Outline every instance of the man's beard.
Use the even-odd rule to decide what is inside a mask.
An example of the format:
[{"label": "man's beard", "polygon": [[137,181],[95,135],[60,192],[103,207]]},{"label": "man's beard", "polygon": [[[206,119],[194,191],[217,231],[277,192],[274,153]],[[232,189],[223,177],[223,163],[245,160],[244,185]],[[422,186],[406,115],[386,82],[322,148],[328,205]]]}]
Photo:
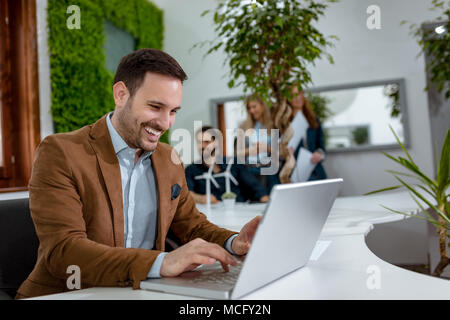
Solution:
[{"label": "man's beard", "polygon": [[205,148],[202,148],[201,152],[201,156],[202,162],[204,165],[209,167],[211,164],[216,162],[216,148],[212,146],[209,146]]},{"label": "man's beard", "polygon": [[124,140],[131,148],[136,149],[141,149],[145,151],[150,151],[154,150],[154,148],[150,149],[144,145],[146,144],[142,142],[141,134],[145,127],[149,126],[154,129],[162,132],[161,135],[163,134],[163,130],[155,121],[151,121],[139,124],[137,119],[132,118],[131,113],[133,99],[131,97],[127,102],[122,111],[118,115],[118,122],[120,130],[121,135]]}]

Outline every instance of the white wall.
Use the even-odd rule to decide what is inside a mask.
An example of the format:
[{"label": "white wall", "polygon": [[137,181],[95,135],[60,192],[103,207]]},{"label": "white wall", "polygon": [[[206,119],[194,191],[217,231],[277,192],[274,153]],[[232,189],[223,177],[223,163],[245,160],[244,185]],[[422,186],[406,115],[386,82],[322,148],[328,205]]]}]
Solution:
[{"label": "white wall", "polygon": [[[318,27],[324,34],[337,35],[340,39],[335,48],[330,50],[335,60],[335,64],[331,65],[326,61],[319,61],[311,71],[315,86],[323,86],[397,78],[405,78],[411,141],[410,151],[417,163],[429,174],[433,174],[431,139],[425,87],[424,57],[417,58],[419,48],[414,39],[409,35],[407,26],[400,26],[400,21],[405,20],[417,23],[432,19],[434,15],[427,10],[432,0],[378,0],[377,4],[381,7],[381,30],[368,30],[366,26],[367,7],[375,2],[371,0],[341,0],[340,3],[331,5]],[[207,124],[211,123],[210,99],[232,96],[243,94],[241,89],[227,89],[228,67],[223,65],[225,57],[223,53],[215,53],[203,59],[206,48],[191,49],[194,44],[201,41],[215,39],[211,15],[201,18],[200,14],[207,9],[214,9],[216,4],[215,0],[153,0],[154,3],[164,10],[165,28],[164,49],[178,60],[189,76],[184,86],[183,109],[178,115],[174,128],[185,128],[193,132],[193,120],[200,120]],[[395,183],[392,177],[383,170],[394,167],[392,163],[377,151],[340,154],[328,154],[325,166],[329,177],[343,177],[345,182],[341,195],[355,195]],[[50,91],[46,17],[47,0],[37,0],[39,72],[40,84],[41,131],[42,138],[53,132],[53,125],[50,113]],[[397,151],[392,154],[401,154]]]},{"label": "white wall", "polygon": [[[336,62],[332,66],[326,61],[318,61],[315,68],[311,69],[314,86],[323,86],[397,78],[405,78],[411,139],[411,154],[420,166],[429,174],[433,174],[431,140],[425,88],[424,57],[417,58],[419,48],[414,39],[409,35],[407,26],[400,26],[400,21],[405,20],[417,23],[432,19],[434,15],[427,10],[432,0],[376,0],[381,9],[381,30],[368,30],[366,26],[367,7],[375,3],[373,0],[341,0],[341,2],[330,6],[324,18],[317,27],[326,35],[336,34],[340,39],[335,48],[330,51]],[[228,80],[228,66],[223,66],[224,54],[216,53],[203,59],[204,49],[188,50],[197,42],[214,39],[215,35],[213,28],[211,15],[201,18],[200,14],[207,9],[214,9],[217,1],[209,0],[160,0],[154,2],[164,10],[165,26],[165,50],[179,61],[189,76],[184,86],[183,109],[178,115],[174,128],[184,128],[192,130],[194,120],[201,120],[207,123],[211,123],[210,99],[236,95],[243,93],[238,89],[229,90],[226,84]],[[364,193],[377,188],[394,184],[394,179],[383,170],[393,168],[392,162],[376,151],[341,154],[329,154],[325,164],[329,177],[343,177],[345,182],[341,195],[355,195]]]}]

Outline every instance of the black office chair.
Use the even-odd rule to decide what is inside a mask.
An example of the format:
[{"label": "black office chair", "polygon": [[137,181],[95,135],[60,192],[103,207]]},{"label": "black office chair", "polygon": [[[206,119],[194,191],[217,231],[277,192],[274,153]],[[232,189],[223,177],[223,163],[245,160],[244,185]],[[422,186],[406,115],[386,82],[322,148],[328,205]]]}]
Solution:
[{"label": "black office chair", "polygon": [[0,299],[13,299],[19,287],[32,271],[36,262],[39,242],[30,213],[29,206],[29,198],[24,199],[17,199],[0,201]]}]

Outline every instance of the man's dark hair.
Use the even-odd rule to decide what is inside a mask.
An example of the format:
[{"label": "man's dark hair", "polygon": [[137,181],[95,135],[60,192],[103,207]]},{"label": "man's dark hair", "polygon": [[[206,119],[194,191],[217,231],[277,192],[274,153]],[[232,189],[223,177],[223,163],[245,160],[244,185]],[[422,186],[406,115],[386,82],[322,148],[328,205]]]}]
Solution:
[{"label": "man's dark hair", "polygon": [[187,79],[187,75],[176,60],[166,53],[160,50],[149,48],[145,48],[133,52],[123,57],[120,62],[114,78],[114,84],[120,81],[124,82],[130,92],[130,96],[133,96],[134,94],[141,85],[147,72],[151,72],[172,77],[178,79],[182,82]]},{"label": "man's dark hair", "polygon": [[203,126],[196,131],[195,136],[197,136],[200,132],[203,133],[211,129],[215,131],[216,129],[211,126],[207,125]]}]

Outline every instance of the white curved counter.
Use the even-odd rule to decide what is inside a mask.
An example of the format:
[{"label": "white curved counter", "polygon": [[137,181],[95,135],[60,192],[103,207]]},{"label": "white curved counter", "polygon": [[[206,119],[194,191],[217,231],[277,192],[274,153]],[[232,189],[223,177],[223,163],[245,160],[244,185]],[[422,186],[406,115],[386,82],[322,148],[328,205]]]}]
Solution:
[{"label": "white curved counter", "polygon": [[[297,270],[246,296],[245,299],[447,299],[450,295],[450,281],[425,275],[397,267],[379,258],[366,246],[365,237],[377,224],[386,223],[402,220],[406,217],[390,212],[379,205],[382,204],[390,208],[415,214],[419,209],[407,192],[403,191],[367,196],[337,198],[333,206],[320,238],[326,249],[320,253],[303,268]],[[126,288],[92,288],[73,292],[42,297],[36,299],[193,299],[186,297]],[[264,210],[265,204],[237,204],[232,212],[225,210],[221,204],[212,206],[211,213],[206,215],[212,222],[222,227],[238,231],[244,224]],[[205,212],[206,207],[199,204],[199,209]]]}]

